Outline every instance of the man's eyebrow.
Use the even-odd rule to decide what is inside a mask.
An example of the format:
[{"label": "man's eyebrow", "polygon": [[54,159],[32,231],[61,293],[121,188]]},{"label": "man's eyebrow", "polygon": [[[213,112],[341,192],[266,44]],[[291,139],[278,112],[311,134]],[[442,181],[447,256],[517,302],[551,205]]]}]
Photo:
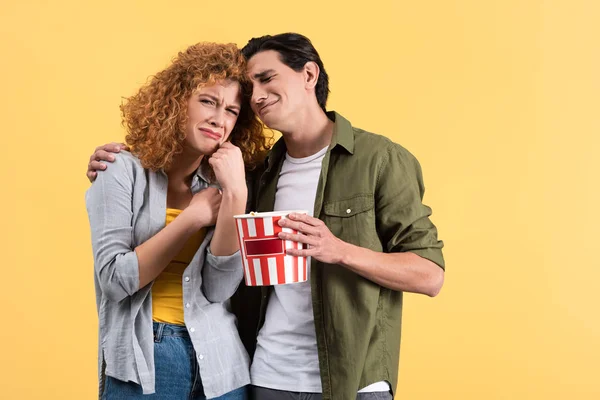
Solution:
[{"label": "man's eyebrow", "polygon": [[253,78],[256,79],[264,79],[268,75],[275,72],[274,70],[270,69],[269,69],[253,75]]}]

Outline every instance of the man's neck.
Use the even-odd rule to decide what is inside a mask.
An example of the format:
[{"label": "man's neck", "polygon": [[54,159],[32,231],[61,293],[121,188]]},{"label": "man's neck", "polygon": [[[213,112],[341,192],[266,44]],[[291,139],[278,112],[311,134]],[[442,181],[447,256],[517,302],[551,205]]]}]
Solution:
[{"label": "man's neck", "polygon": [[298,122],[293,131],[281,132],[286,145],[288,154],[292,157],[297,158],[303,158],[315,154],[330,144],[333,134],[334,123],[330,120],[322,109],[319,107],[316,109],[307,110],[299,115]]}]

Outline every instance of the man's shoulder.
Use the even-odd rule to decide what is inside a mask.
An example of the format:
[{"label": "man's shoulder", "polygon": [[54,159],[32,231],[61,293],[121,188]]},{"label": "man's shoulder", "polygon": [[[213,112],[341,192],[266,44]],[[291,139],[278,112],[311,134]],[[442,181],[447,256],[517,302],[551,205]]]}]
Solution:
[{"label": "man's shoulder", "polygon": [[406,148],[383,135],[370,132],[360,128],[353,127],[355,144],[354,148],[355,154],[386,158],[393,154],[405,158],[411,159],[415,157]]},{"label": "man's shoulder", "polygon": [[354,134],[355,144],[364,144],[369,143],[368,147],[372,147],[380,149],[383,148],[387,148],[394,143],[388,138],[380,134],[374,133],[354,126],[352,127]]}]

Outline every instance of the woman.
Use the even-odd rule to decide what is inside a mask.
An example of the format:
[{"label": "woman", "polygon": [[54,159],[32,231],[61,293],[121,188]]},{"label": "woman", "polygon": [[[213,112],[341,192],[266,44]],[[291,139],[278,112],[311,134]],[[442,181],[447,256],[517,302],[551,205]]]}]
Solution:
[{"label": "woman", "polygon": [[123,121],[128,133],[125,139],[132,152],[121,151],[106,171],[100,172],[85,196],[92,234],[99,327],[100,394],[105,400],[145,398],[174,399],[245,399],[249,375],[249,359],[236,331],[235,318],[228,310],[226,301],[233,294],[243,277],[233,214],[244,213],[247,199],[244,166],[255,166],[267,145],[261,126],[248,105],[244,60],[234,44],[199,43],[180,53],[166,69],[159,73],[121,106]]}]

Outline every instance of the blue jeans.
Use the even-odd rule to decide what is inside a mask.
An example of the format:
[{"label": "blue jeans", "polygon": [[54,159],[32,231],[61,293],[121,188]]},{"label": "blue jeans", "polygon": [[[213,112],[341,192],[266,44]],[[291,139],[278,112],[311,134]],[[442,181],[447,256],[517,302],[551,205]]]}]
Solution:
[{"label": "blue jeans", "polygon": [[[132,382],[124,382],[108,376],[106,377],[102,400],[149,399],[172,400],[206,400],[193,347],[185,326],[156,323],[153,323],[155,343],[154,347],[155,369],[155,393],[150,395],[143,395],[141,386]],[[242,387],[218,397],[214,400],[248,400],[247,387]]]}]

